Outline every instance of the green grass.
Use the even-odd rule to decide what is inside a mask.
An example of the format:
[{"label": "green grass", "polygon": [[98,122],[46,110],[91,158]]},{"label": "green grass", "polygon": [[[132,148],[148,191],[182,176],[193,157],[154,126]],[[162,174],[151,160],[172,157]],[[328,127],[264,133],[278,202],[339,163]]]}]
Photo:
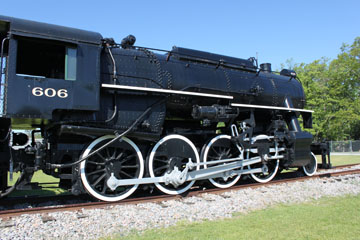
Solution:
[{"label": "green grass", "polygon": [[[35,172],[31,182],[48,183],[52,183],[50,184],[46,184],[42,189],[28,190],[15,191],[10,194],[10,196],[20,196],[29,195],[27,196],[34,195],[43,195],[41,196],[55,195],[67,193],[69,191],[63,190],[65,189],[58,188],[59,179],[46,174],[41,171],[36,171],[38,172]],[[20,174],[21,173],[13,173],[13,180],[11,181],[8,173],[8,182],[9,186],[12,186],[17,180]]]},{"label": "green grass", "polygon": [[[40,171],[35,172],[33,178],[32,177],[32,182],[50,183],[58,183],[59,181],[60,180],[44,173],[40,170]],[[9,181],[9,185],[12,186],[16,181],[20,174],[20,173],[17,172],[13,174],[13,181]]]},{"label": "green grass", "polygon": [[[332,166],[336,166],[350,164],[360,163],[360,155],[331,155],[331,160]],[[317,156],[318,163],[321,163],[321,156]]]},{"label": "green grass", "polygon": [[143,233],[134,233],[130,236],[120,237],[115,236],[107,239],[125,239],[129,240],[148,239],[204,239],[287,239],[360,239],[360,195],[337,198],[326,198],[309,203],[292,205],[281,205],[271,208],[257,211],[247,214],[235,214],[233,218],[224,220],[214,221],[207,221],[196,223],[182,222],[176,226],[164,229],[147,231]]}]

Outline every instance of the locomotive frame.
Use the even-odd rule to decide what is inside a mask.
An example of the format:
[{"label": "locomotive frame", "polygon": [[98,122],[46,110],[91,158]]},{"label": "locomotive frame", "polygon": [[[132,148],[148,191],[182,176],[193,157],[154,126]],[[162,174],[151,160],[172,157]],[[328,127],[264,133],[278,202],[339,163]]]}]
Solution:
[{"label": "locomotive frame", "polygon": [[[294,71],[283,69],[279,75],[272,73],[270,63],[261,64],[259,69],[255,58],[242,59],[177,47],[160,55],[160,50],[134,46],[135,37],[130,35],[119,44],[112,39],[104,38],[98,33],[8,17],[0,16],[1,63],[0,162],[0,197],[5,196],[15,189],[32,188],[31,179],[35,171],[40,170],[60,179],[60,187],[70,189],[73,194],[88,193],[99,200],[108,201],[118,201],[131,195],[139,186],[154,187],[168,194],[181,194],[190,189],[197,180],[209,180],[215,187],[226,188],[232,186],[245,174],[249,174],[256,182],[269,182],[281,169],[295,167],[302,169],[306,175],[314,174],[317,167],[316,157],[310,150],[312,135],[302,130],[298,120],[301,114],[305,128],[312,128],[312,110],[304,110],[305,100],[303,89]],[[22,172],[14,187],[7,187],[8,173]],[[32,139],[28,145],[26,134],[11,131],[14,129],[32,129]],[[35,141],[36,132],[42,133],[42,142]]]}]

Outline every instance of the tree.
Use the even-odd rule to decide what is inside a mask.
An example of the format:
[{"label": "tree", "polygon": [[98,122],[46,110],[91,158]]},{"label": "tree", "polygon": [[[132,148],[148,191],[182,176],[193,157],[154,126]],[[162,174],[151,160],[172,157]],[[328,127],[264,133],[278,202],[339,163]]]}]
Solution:
[{"label": "tree", "polygon": [[353,41],[355,42],[351,45],[344,44],[341,48],[341,52],[336,59],[330,61],[324,58],[315,61],[309,64],[295,64],[294,69],[297,73],[299,78],[302,82],[307,99],[306,107],[314,110],[313,119],[314,130],[311,131],[317,141],[326,140],[335,140],[360,139],[360,45],[360,36]]}]

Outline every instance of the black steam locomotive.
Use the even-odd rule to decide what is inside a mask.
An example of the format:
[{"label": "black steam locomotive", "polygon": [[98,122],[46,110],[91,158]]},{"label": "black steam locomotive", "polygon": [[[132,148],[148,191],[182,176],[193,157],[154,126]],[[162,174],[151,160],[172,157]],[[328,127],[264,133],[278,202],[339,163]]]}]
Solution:
[{"label": "black steam locomotive", "polygon": [[[177,47],[168,52],[135,46],[135,37],[130,35],[117,44],[114,40],[104,38],[98,33],[7,17],[0,15],[1,68],[0,157],[0,196],[4,196],[16,189],[28,189],[34,187],[31,179],[35,171],[39,170],[60,179],[59,185],[75,194],[86,192],[98,199],[105,201],[116,201],[128,197],[140,186],[155,186],[167,194],[181,194],[188,190],[198,180],[209,181],[216,187],[225,188],[234,185],[242,175],[250,176],[257,182],[268,182],[283,169],[299,167],[308,175],[314,174],[317,166],[315,157],[310,150],[312,135],[302,130],[298,120],[301,114],[304,128],[312,128],[311,111],[303,109],[305,102],[304,91],[294,71],[283,69],[279,75],[272,73],[270,64],[261,64],[259,68],[255,58],[242,59]],[[8,187],[8,176],[14,172],[21,172],[15,186]],[[12,129],[32,130],[30,141],[26,134]],[[41,134],[42,140],[35,138]]]}]

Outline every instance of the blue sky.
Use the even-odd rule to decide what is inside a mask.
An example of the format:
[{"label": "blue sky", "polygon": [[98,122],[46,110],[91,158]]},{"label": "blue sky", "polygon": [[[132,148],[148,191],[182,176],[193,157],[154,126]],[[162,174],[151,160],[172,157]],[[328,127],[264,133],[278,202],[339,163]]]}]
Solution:
[{"label": "blue sky", "polygon": [[242,58],[259,55],[259,63],[268,62],[273,63],[273,69],[279,69],[281,63],[285,63],[287,59],[293,59],[294,63],[309,63],[322,57],[333,58],[339,53],[342,43],[352,43],[356,36],[360,36],[360,0],[324,1],[309,0],[297,1],[240,1],[189,0],[177,1],[153,0],[117,1],[113,0],[105,1],[87,1],[65,0],[59,1],[43,0],[31,1],[21,0],[3,1],[0,10],[0,15],[4,15],[100,32],[105,37],[112,37],[118,42],[129,34],[135,35],[137,39],[136,45],[170,50],[174,45],[222,54]]}]

